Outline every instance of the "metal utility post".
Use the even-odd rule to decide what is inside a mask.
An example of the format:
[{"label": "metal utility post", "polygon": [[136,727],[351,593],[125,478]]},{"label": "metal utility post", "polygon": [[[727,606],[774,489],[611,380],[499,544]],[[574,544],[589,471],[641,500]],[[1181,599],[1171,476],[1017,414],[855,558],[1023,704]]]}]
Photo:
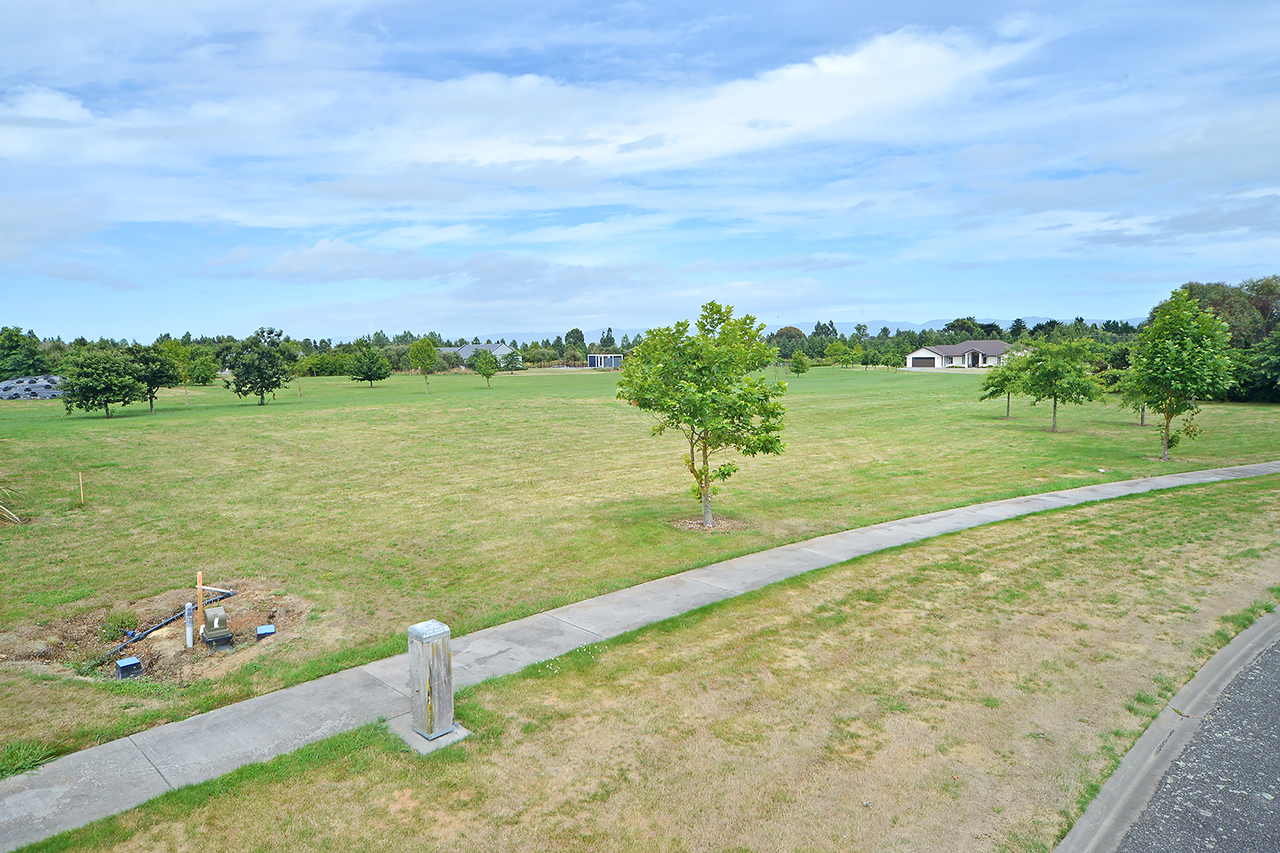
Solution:
[{"label": "metal utility post", "polygon": [[411,626],[408,630],[412,718],[414,731],[430,740],[454,732],[452,668],[449,627],[435,620],[430,620]]}]

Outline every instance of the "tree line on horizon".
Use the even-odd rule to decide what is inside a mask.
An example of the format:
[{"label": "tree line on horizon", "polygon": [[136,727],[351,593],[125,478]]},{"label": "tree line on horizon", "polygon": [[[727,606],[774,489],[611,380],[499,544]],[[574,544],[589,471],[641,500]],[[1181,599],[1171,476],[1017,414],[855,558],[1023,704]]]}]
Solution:
[{"label": "tree line on horizon", "polygon": [[[245,372],[244,353],[262,343],[285,365],[275,370],[287,376],[349,376],[358,381],[379,381],[394,372],[440,373],[466,366],[477,370],[477,352],[467,365],[455,352],[445,350],[471,344],[506,344],[519,354],[493,369],[514,370],[532,367],[585,365],[588,353],[630,354],[643,339],[642,333],[616,340],[611,327],[589,344],[578,327],[552,339],[519,341],[446,338],[434,331],[419,335],[407,330],[392,336],[381,330],[349,342],[291,337],[276,330],[261,330],[245,338],[162,334],[150,345],[108,338],[90,341],[80,336],[68,344],[59,338],[41,338],[16,326],[0,327],[0,379],[66,372],[66,367],[89,359],[98,371],[134,373],[133,381],[122,380],[116,393],[134,400],[147,399],[153,407],[156,388],[211,384],[222,370],[234,372],[233,361]],[[1051,319],[1030,326],[1018,318],[1008,328],[959,317],[937,330],[890,330],[886,325],[873,335],[865,324],[853,324],[852,332],[841,332],[834,322],[818,323],[808,335],[795,326],[784,326],[766,337],[781,361],[820,364],[903,365],[907,354],[925,346],[992,338],[1010,343],[1087,341],[1091,373],[1112,377],[1129,368],[1140,332],[1152,319],[1136,325],[1116,319],[1089,325],[1079,316],[1070,323]],[[1224,399],[1280,402],[1280,392],[1268,366],[1280,355],[1280,275],[1245,280],[1239,284],[1189,282],[1179,289],[1227,324],[1232,381]],[[428,366],[414,361],[410,352],[415,342],[430,341],[436,360]],[[265,394],[253,393],[265,403]]]}]

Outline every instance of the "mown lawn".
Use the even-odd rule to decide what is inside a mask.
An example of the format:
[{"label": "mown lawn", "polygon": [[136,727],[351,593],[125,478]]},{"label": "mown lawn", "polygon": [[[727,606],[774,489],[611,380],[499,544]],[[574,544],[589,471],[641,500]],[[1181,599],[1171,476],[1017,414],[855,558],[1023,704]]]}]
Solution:
[{"label": "mown lawn", "polygon": [[[12,701],[53,710],[36,718],[42,739],[60,752],[402,649],[404,626],[429,617],[445,621],[458,634],[638,582],[797,539],[949,506],[1103,481],[1280,457],[1280,407],[1211,404],[1200,417],[1206,436],[1177,450],[1174,463],[1159,463],[1156,431],[1115,406],[1065,407],[1057,434],[1048,433],[1049,411],[1015,402],[1013,420],[1003,420],[1004,403],[978,403],[976,377],[820,368],[790,383],[785,456],[747,460],[717,499],[716,510],[739,525],[710,535],[677,528],[670,522],[697,516],[677,437],[652,438],[649,417],[613,397],[616,373],[541,371],[496,376],[491,391],[475,376],[438,376],[425,399],[420,377],[398,376],[371,389],[342,378],[306,379],[263,408],[216,388],[164,392],[153,415],[135,404],[111,419],[81,413],[65,416],[59,403],[0,403],[0,485],[18,490],[13,508],[29,522],[0,530],[0,632],[190,586],[196,569],[214,586],[256,585],[300,598],[311,606],[299,636],[212,680],[178,688],[107,688],[45,672],[36,683],[21,665],[0,662],[0,690]],[[32,720],[4,714],[0,743],[31,736]],[[84,474],[86,503],[80,507],[77,475]]]},{"label": "mown lawn", "polygon": [[216,838],[219,849],[556,851],[1050,851],[1142,729],[1207,657],[1280,597],[1280,476],[1170,491],[1078,507],[991,525],[864,557],[710,607],[466,691],[459,697],[458,716],[477,735],[424,759],[373,725],[162,798],[32,849],[116,851],[187,849]]}]

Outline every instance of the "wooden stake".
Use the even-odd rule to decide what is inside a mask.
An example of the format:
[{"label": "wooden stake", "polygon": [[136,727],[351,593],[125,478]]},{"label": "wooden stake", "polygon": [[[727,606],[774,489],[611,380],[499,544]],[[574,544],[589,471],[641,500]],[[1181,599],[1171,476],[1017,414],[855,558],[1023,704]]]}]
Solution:
[{"label": "wooden stake", "polygon": [[196,575],[196,587],[198,615],[197,620],[198,631],[200,632],[200,636],[203,636],[204,614],[202,571],[198,571]]},{"label": "wooden stake", "polygon": [[81,471],[79,474],[80,500],[81,507],[83,506],[85,501],[84,498],[83,475]]}]

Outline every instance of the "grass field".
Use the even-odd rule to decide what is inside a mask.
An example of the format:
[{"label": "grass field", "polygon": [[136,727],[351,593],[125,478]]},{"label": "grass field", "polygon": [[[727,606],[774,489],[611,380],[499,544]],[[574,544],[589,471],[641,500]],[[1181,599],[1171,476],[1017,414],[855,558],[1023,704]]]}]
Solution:
[{"label": "grass field", "polygon": [[594,646],[467,691],[459,697],[458,718],[478,734],[443,752],[419,758],[378,726],[367,727],[217,780],[166,795],[143,807],[36,846],[37,850],[187,850],[216,837],[221,849],[548,851],[1049,851],[1145,725],[1206,658],[1280,596],[1280,476],[1121,499],[987,526],[854,560]]},{"label": "grass field", "polygon": [[[18,490],[13,506],[29,523],[0,530],[0,633],[79,613],[91,614],[190,585],[196,568],[214,586],[256,585],[304,603],[307,616],[288,640],[263,653],[230,658],[218,677],[186,685],[103,685],[0,661],[0,699],[29,711],[0,719],[0,743],[23,742],[58,753],[403,649],[403,627],[426,618],[440,618],[458,634],[641,581],[813,535],[971,502],[1110,480],[1280,457],[1280,407],[1210,405],[1200,417],[1207,436],[1178,449],[1174,463],[1159,464],[1156,431],[1114,406],[1066,407],[1060,414],[1061,433],[1048,433],[1048,410],[1015,403],[1013,420],[1004,421],[1002,403],[977,403],[975,377],[819,369],[790,383],[786,455],[747,461],[717,500],[717,511],[739,522],[734,529],[707,535],[670,524],[697,515],[676,438],[652,438],[647,416],[612,398],[616,373],[549,371],[497,376],[490,392],[476,376],[435,377],[427,399],[419,377],[396,377],[371,389],[341,378],[307,379],[263,408],[214,388],[164,392],[153,415],[134,405],[115,418],[64,414],[58,402],[0,404],[0,485]],[[77,476],[83,472],[87,501],[80,507]]]}]

